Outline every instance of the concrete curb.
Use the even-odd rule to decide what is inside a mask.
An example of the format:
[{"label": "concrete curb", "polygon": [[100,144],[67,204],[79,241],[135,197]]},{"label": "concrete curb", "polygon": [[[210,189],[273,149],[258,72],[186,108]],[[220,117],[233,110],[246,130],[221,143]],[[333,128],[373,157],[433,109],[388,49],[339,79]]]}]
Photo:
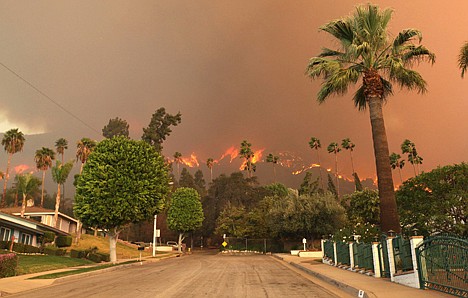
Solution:
[{"label": "concrete curb", "polygon": [[371,298],[378,297],[371,293],[364,292],[352,286],[319,273],[302,266],[297,263],[285,261],[283,257],[273,254],[274,257],[283,261],[307,273],[329,284],[334,286],[343,291],[355,297]]}]

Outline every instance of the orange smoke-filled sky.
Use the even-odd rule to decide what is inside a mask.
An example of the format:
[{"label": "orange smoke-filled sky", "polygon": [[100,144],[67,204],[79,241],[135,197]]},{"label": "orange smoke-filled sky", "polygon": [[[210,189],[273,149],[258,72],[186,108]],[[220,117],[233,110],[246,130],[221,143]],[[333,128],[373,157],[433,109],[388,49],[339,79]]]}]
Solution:
[{"label": "orange smoke-filled sky", "polygon": [[[323,147],[348,137],[356,144],[354,154],[356,171],[363,177],[375,177],[375,169],[368,112],[357,112],[351,101],[352,90],[346,95],[332,98],[322,105],[315,103],[320,81],[311,81],[303,75],[309,58],[318,54],[322,46],[336,46],[329,35],[317,29],[330,20],[350,14],[359,2],[347,0],[307,1],[260,0],[218,1],[159,0],[155,1],[57,1],[0,1],[0,34],[2,38],[0,76],[0,132],[16,127],[28,134],[44,134],[43,143],[25,143],[25,161],[32,166],[33,152],[43,146],[52,148],[56,139],[64,136],[70,143],[69,157],[74,156],[75,141],[85,136],[99,140],[102,127],[112,118],[119,117],[128,121],[133,139],[139,139],[153,112],[162,106],[170,113],[182,112],[182,122],[164,144],[164,153],[171,157],[176,150],[188,159],[193,152],[204,169],[207,157],[219,158],[231,146],[239,147],[242,140],[248,140],[256,150],[264,149],[263,155],[285,151],[301,156],[307,166],[317,161],[308,144],[311,135],[320,138]],[[463,43],[468,40],[467,0],[456,0],[447,2],[418,0],[402,1],[373,1],[383,7],[392,7],[395,13],[389,27],[393,35],[409,26],[423,31],[423,44],[437,54],[434,66],[424,64],[415,67],[428,82],[428,92],[422,95],[397,89],[384,109],[390,151],[400,152],[400,145],[406,137],[414,142],[424,160],[422,169],[428,171],[438,166],[466,161],[468,149],[468,78],[462,79],[457,64],[457,55]],[[341,152],[341,173],[352,173],[347,152]],[[334,158],[322,150],[322,163],[325,169],[334,167]],[[49,97],[45,97],[7,70],[4,65],[14,71]],[[403,169],[404,177],[412,176],[412,169],[408,166]],[[0,167],[6,165],[6,155],[0,158]],[[57,104],[69,111],[81,121],[64,112]]]}]

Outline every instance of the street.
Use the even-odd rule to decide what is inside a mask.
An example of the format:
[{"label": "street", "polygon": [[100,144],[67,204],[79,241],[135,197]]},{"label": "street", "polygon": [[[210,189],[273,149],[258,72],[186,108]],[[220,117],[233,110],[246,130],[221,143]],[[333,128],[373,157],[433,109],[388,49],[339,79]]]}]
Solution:
[{"label": "street", "polygon": [[125,268],[121,268],[113,271],[103,272],[90,276],[72,279],[44,288],[16,295],[9,297],[29,297],[33,296],[37,298],[46,297],[136,297],[140,298],[149,297],[337,297],[337,296],[290,269],[272,257],[263,255],[239,256],[222,255],[212,252],[205,252]]}]

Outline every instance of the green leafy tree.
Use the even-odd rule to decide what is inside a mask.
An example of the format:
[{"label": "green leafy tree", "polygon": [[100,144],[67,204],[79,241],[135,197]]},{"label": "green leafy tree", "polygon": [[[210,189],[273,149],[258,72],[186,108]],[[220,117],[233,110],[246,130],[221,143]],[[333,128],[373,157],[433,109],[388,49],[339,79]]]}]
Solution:
[{"label": "green leafy tree", "polygon": [[327,148],[328,153],[333,153],[335,157],[335,179],[336,187],[337,192],[336,193],[339,198],[339,192],[340,188],[339,184],[338,165],[338,153],[342,150],[336,142],[331,142]]},{"label": "green leafy tree", "polygon": [[365,189],[361,191],[355,191],[354,193],[345,196],[346,201],[349,201],[349,206],[346,211],[348,218],[353,225],[360,224],[366,224],[379,225],[380,221],[379,198],[377,190]]},{"label": "green leafy tree", "polygon": [[311,137],[309,144],[310,148],[316,151],[318,165],[319,165],[320,176],[320,180],[322,189],[324,189],[323,177],[322,172],[322,166],[320,160],[319,150],[321,147],[321,143],[319,139],[315,137]]},{"label": "green leafy tree", "polygon": [[162,152],[163,147],[162,144],[171,133],[172,131],[171,126],[176,126],[181,123],[181,114],[180,112],[175,115],[167,114],[165,108],[160,108],[153,114],[149,125],[147,128],[143,128],[142,140],[153,146],[158,152]]},{"label": "green leafy tree", "polygon": [[338,193],[336,187],[330,174],[331,173],[327,173],[328,182],[327,186],[327,190],[334,195],[337,200],[339,200]]},{"label": "green leafy tree", "polygon": [[458,58],[458,62],[461,73],[462,78],[463,78],[465,73],[468,66],[468,42],[465,42],[460,50],[460,52]]},{"label": "green leafy tree", "polygon": [[181,253],[181,245],[186,233],[191,232],[201,227],[204,219],[204,215],[202,205],[199,194],[195,189],[182,187],[177,189],[173,194],[171,198],[171,203],[168,210],[167,220],[168,226],[170,229],[179,233],[178,246],[179,253]]},{"label": "green leafy tree", "polygon": [[196,188],[194,178],[189,171],[185,168],[183,168],[180,176],[179,183],[179,187],[185,187],[192,188]]},{"label": "green leafy tree", "polygon": [[149,219],[162,210],[165,197],[168,192],[169,184],[166,165],[162,156],[155,151],[153,147],[144,142],[131,140],[121,136],[101,141],[90,156],[82,173],[77,180],[74,210],[76,216],[86,225],[93,227],[99,227],[107,230],[109,237],[111,261],[115,263],[117,258],[116,253],[116,241],[119,234],[126,225]]},{"label": "green leafy tree", "polygon": [[412,234],[412,230],[416,229],[420,235],[428,236],[434,233],[445,232],[468,236],[468,163],[462,163],[437,168],[429,172],[421,174],[404,182],[396,193],[402,224],[407,234]]},{"label": "green leafy tree", "polygon": [[245,140],[241,142],[240,154],[240,158],[244,158],[243,170],[248,172],[248,177],[251,178],[252,176],[252,172],[255,172],[256,168],[255,164],[252,161],[254,157],[254,153],[251,148],[251,143],[250,143]]},{"label": "green leafy tree", "polygon": [[338,41],[339,49],[335,50],[324,48],[319,56],[311,58],[306,72],[309,77],[314,78],[321,77],[325,80],[318,94],[317,101],[322,103],[333,94],[341,95],[346,93],[350,85],[357,84],[361,78],[362,82],[354,96],[354,105],[362,111],[368,107],[370,116],[380,199],[382,232],[392,230],[401,232],[389,159],[388,143],[386,134],[382,107],[384,102],[392,93],[392,82],[404,88],[422,93],[426,91],[426,83],[420,74],[409,68],[416,62],[426,60],[434,63],[436,56],[423,46],[415,43],[421,41],[422,35],[418,29],[406,29],[397,34],[394,40],[390,40],[387,28],[392,15],[392,9],[381,10],[376,5],[368,4],[356,7],[356,11],[353,15],[332,21],[319,28],[332,35]]},{"label": "green leafy tree", "polygon": [[206,162],[206,164],[210,171],[210,182],[213,182],[213,170],[214,162],[213,158],[208,158]]},{"label": "green leafy tree", "polygon": [[97,144],[97,142],[88,138],[82,138],[81,140],[77,142],[76,160],[81,162],[80,170],[80,174],[82,173],[84,165],[87,161],[90,155],[93,151],[95,148]]},{"label": "green leafy tree", "polygon": [[323,190],[320,190],[318,186],[318,178],[314,180],[313,177],[312,173],[308,172],[306,172],[306,174],[301,185],[300,186],[299,191],[298,189],[300,195],[313,195],[311,194],[317,193],[321,191],[323,194]]},{"label": "green leafy tree", "polygon": [[273,164],[274,178],[275,183],[276,181],[276,167],[275,167],[279,160],[279,156],[276,156],[271,153],[267,156],[266,161],[267,163],[271,163]]},{"label": "green leafy tree", "polygon": [[355,145],[350,139],[351,138],[346,138],[342,140],[342,144],[341,144],[343,149],[348,150],[349,150],[350,154],[351,163],[352,167],[352,171],[353,175],[355,173],[354,166],[353,157],[352,152],[354,151]]},{"label": "green leafy tree", "polygon": [[60,161],[56,161],[56,166],[52,167],[52,177],[55,183],[57,183],[57,191],[55,207],[54,221],[54,225],[57,229],[58,227],[58,214],[60,205],[61,197],[61,191],[60,186],[65,183],[73,167],[73,162],[71,161],[66,163],[62,165]]},{"label": "green leafy tree", "polygon": [[354,174],[353,172],[353,176],[355,184],[355,190],[358,191],[362,191],[363,189],[363,187],[360,179],[358,175],[359,174],[355,172]]},{"label": "green leafy tree", "polygon": [[204,178],[203,173],[200,169],[196,171],[194,175],[194,180],[195,188],[200,195],[202,197],[206,195],[206,184]]},{"label": "green leafy tree", "polygon": [[329,193],[316,193],[309,195],[300,195],[290,191],[286,197],[280,197],[276,196],[266,197],[262,202],[262,208],[266,214],[264,215],[268,226],[270,227],[272,236],[282,238],[301,238],[314,239],[319,237],[324,234],[328,234],[333,233],[344,226],[346,218],[344,209],[336,200],[333,194]]},{"label": "green leafy tree", "polygon": [[268,228],[265,223],[263,214],[256,208],[248,212],[244,206],[232,206],[229,203],[221,213],[217,221],[216,234],[221,235],[225,234],[230,237],[243,238],[268,238]]},{"label": "green leafy tree", "polygon": [[407,139],[405,139],[401,146],[402,153],[404,154],[408,154],[408,161],[412,164],[414,172],[414,176],[419,175],[419,164],[423,164],[422,163],[423,158],[418,155],[415,144],[411,141]]},{"label": "green leafy tree", "polygon": [[41,183],[41,181],[30,173],[26,174],[17,175],[16,177],[17,181],[17,188],[18,192],[22,194],[22,203],[21,214],[20,212],[21,217],[24,217],[24,215],[26,207],[27,196],[32,195],[37,191],[38,187]]},{"label": "green leafy tree", "polygon": [[180,164],[182,161],[182,154],[179,152],[175,152],[173,156],[174,158],[173,162],[177,164],[177,176],[179,180],[181,178],[180,173]]},{"label": "green leafy tree", "polygon": [[108,124],[102,129],[102,133],[105,138],[111,138],[115,136],[123,136],[129,138],[129,125],[126,120],[121,119],[117,117],[113,119],[110,119]]},{"label": "green leafy tree", "polygon": [[398,168],[398,169],[400,180],[400,182],[403,183],[401,171],[405,164],[405,160],[400,157],[402,156],[396,153],[392,153],[389,158],[390,158],[390,164],[393,170],[394,169]]},{"label": "green leafy tree", "polygon": [[8,154],[7,166],[6,171],[4,175],[4,181],[2,201],[0,202],[0,206],[4,206],[6,199],[6,195],[7,185],[9,178],[9,172],[12,155],[17,153],[23,150],[23,148],[25,141],[24,134],[17,128],[15,129],[11,129],[6,132],[5,133],[2,139],[2,145],[4,149]]},{"label": "green leafy tree", "polygon": [[35,157],[36,168],[42,171],[42,182],[41,201],[40,206],[43,207],[44,197],[45,175],[47,170],[52,167],[52,161],[55,160],[55,153],[52,149],[44,147],[40,148],[42,149],[36,150]]}]

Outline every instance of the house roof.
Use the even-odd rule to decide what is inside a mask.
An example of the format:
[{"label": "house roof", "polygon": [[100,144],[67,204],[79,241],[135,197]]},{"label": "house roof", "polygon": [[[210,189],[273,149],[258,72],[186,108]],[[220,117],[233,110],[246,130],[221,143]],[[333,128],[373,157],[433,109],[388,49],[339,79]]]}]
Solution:
[{"label": "house roof", "polygon": [[71,234],[55,228],[41,223],[35,220],[27,218],[21,217],[12,213],[0,212],[0,221],[7,222],[18,227],[22,227],[28,230],[32,230],[38,232],[39,234],[43,234],[43,231],[51,231],[57,234],[66,236]]},{"label": "house roof", "polygon": [[[54,215],[55,211],[51,209],[48,209],[40,207],[32,206],[34,207],[26,207],[25,212],[26,213],[23,214],[32,216],[37,215],[35,216],[44,215]],[[7,207],[9,208],[4,208],[0,209],[0,212],[8,213],[10,214],[19,215],[21,212],[21,207]],[[78,220],[72,217],[67,215],[60,212],[58,214],[59,216],[67,219],[76,223],[78,223]]]}]

